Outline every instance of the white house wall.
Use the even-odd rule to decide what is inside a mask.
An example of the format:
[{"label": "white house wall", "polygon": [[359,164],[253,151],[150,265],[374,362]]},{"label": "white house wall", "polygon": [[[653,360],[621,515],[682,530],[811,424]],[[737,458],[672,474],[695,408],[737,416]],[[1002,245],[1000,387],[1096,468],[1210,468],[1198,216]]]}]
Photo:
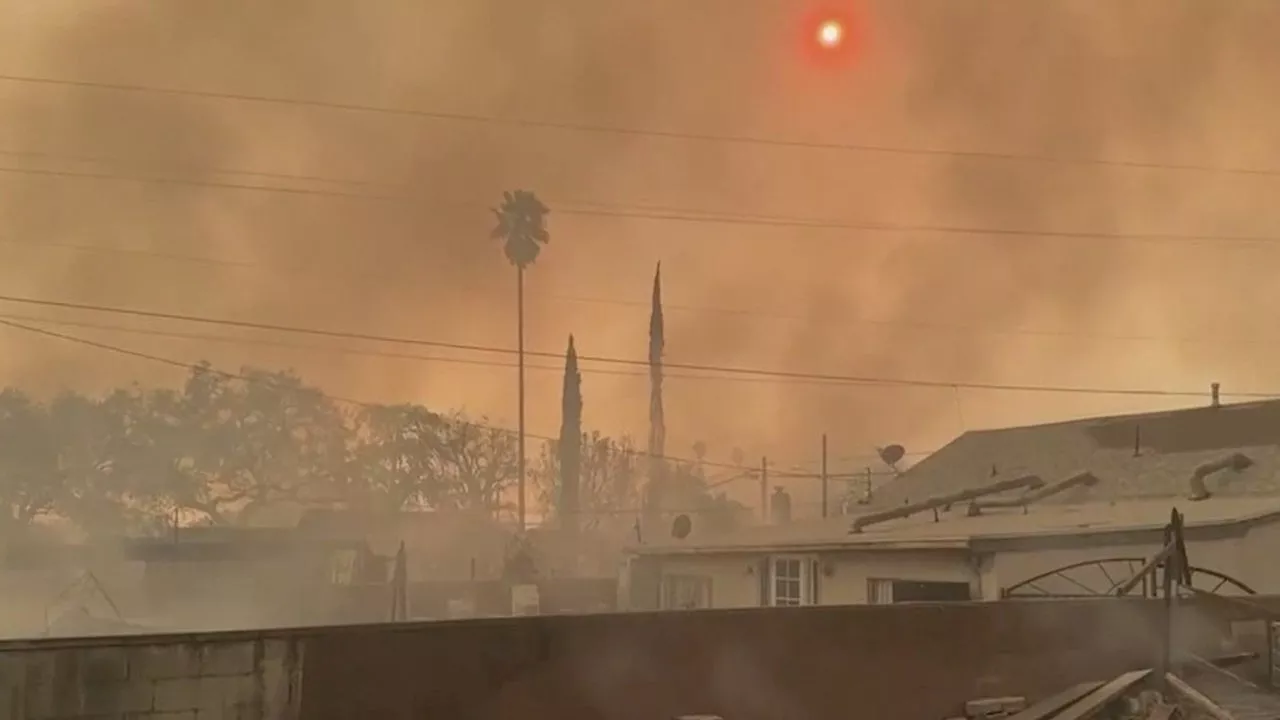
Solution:
[{"label": "white house wall", "polygon": [[[957,551],[883,552],[831,551],[804,555],[818,560],[820,569],[818,601],[825,605],[867,604],[869,580],[876,579],[978,583],[978,574],[967,553]],[[662,575],[685,575],[711,578],[712,585],[712,605],[717,608],[759,607],[761,580],[758,574],[764,555],[737,553],[668,556],[662,559]],[[793,555],[782,550],[779,555]]]},{"label": "white house wall", "polygon": [[[867,604],[870,579],[971,583],[975,599],[1000,600],[1002,591],[1019,582],[1075,563],[1125,557],[1150,558],[1161,548],[1157,542],[1137,543],[1118,542],[1102,546],[1032,550],[1006,550],[975,556],[963,551],[873,551],[833,550],[807,555],[818,560],[820,569],[818,600],[823,605]],[[1196,539],[1194,530],[1188,533],[1187,550],[1191,565],[1233,576],[1263,594],[1280,594],[1280,521],[1254,525],[1242,538]],[[739,552],[714,554],[675,555],[662,558],[662,573],[711,578],[713,607],[721,608],[759,607],[761,580],[758,573],[764,554]],[[1106,589],[1107,577],[1091,567],[1081,572],[1094,574],[1088,583],[1092,589]],[[1051,589],[1056,592],[1085,592],[1058,579]],[[1112,582],[1129,571],[1125,568],[1112,568]],[[791,554],[784,547],[775,554]]]},{"label": "white house wall", "polygon": [[710,578],[712,584],[711,597],[712,606],[716,608],[760,607],[760,580],[758,574],[759,557],[745,554],[700,554],[671,556],[662,558],[662,576],[683,575]]},{"label": "white house wall", "polygon": [[[1238,564],[1235,572],[1217,568],[1234,576],[1261,594],[1280,594],[1280,522],[1273,521],[1252,526],[1240,545]],[[1193,565],[1206,566],[1199,558],[1199,550],[1191,545],[1188,549],[1189,560]]]},{"label": "white house wall", "polygon": [[824,553],[820,559],[825,571],[819,582],[819,602],[832,605],[868,604],[869,580],[897,580],[921,582],[962,582],[976,586],[979,576],[967,553],[960,551],[895,551],[891,552],[840,552]]}]

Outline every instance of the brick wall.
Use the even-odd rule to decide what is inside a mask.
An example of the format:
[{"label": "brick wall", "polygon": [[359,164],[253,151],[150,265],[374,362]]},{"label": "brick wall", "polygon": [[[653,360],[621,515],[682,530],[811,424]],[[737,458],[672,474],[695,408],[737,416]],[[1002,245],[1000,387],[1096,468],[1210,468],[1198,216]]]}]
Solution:
[{"label": "brick wall", "polygon": [[0,717],[10,720],[292,720],[300,700],[301,654],[297,639],[227,635],[223,636],[177,636],[166,638],[33,642],[0,646]]}]

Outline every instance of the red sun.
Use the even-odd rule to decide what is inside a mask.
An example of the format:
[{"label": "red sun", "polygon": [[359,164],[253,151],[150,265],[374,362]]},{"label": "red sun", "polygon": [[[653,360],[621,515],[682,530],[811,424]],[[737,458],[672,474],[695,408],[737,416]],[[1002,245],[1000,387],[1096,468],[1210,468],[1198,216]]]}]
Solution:
[{"label": "red sun", "polygon": [[804,48],[811,61],[819,65],[830,66],[845,66],[856,59],[859,47],[863,42],[861,27],[852,13],[829,10],[817,10],[808,14],[802,22]]},{"label": "red sun", "polygon": [[843,42],[845,38],[845,29],[843,23],[837,19],[829,19],[821,22],[815,32],[815,39],[821,47],[829,49],[834,49],[839,47]]}]

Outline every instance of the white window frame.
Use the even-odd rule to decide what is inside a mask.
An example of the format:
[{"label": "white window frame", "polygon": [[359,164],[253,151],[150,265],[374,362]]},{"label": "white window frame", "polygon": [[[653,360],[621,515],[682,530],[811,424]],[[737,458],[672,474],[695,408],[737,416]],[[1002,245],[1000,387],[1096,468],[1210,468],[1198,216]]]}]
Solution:
[{"label": "white window frame", "polygon": [[[663,574],[661,581],[660,607],[665,610],[677,610],[708,609],[712,608],[712,582],[710,576],[691,574]],[[672,601],[676,597],[693,599],[692,607],[686,603]]]},{"label": "white window frame", "polygon": [[894,604],[894,594],[893,589],[895,580],[887,578],[870,578],[867,582],[867,598],[868,604],[875,605],[887,605]]},{"label": "white window frame", "polygon": [[[809,555],[775,555],[769,557],[768,568],[768,606],[773,607],[795,607],[810,606],[816,604],[815,592],[817,579],[815,571],[817,566],[816,557]],[[780,592],[782,582],[798,587],[798,592],[792,593],[792,587],[787,587],[786,592]],[[782,576],[779,571],[784,568],[788,571]]]}]

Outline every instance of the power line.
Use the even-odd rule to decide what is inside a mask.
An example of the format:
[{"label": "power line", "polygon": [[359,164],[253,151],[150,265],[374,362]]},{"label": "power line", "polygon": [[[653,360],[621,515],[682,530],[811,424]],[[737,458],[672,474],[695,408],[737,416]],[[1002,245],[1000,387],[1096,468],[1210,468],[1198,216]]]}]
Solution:
[{"label": "power line", "polygon": [[[206,365],[188,363],[170,358],[41,328],[0,318],[0,326],[7,327],[100,350],[185,370],[210,372],[224,378],[246,382],[263,382],[263,378],[225,371]],[[662,455],[656,457],[665,461],[735,470],[745,470],[745,466]],[[330,400],[363,409],[373,409],[386,407],[386,405],[353,399],[316,390],[320,395]],[[506,434],[517,434],[514,430],[497,426],[467,421],[468,425]],[[646,451],[617,448],[616,451],[636,456],[651,457]],[[548,442],[559,441],[555,438],[526,432],[525,437]]]},{"label": "power line", "polygon": [[56,78],[26,75],[3,74],[0,80],[15,83],[210,100],[309,108],[313,109],[392,116],[438,121],[668,140],[706,142],[745,146],[871,153],[905,156],[963,158],[979,160],[1134,169],[1274,177],[1280,175],[1275,169],[1147,162],[1100,158],[1076,159],[1041,154],[931,148],[915,148],[874,144],[843,143],[775,138],[759,136],[635,128],[585,123],[524,119],[477,113],[432,111],[380,106],[356,103],[167,87]]},{"label": "power line", "polygon": [[[1198,398],[1207,396],[1205,392],[1179,391],[1150,388],[1113,388],[980,382],[945,381],[877,376],[861,376],[760,369],[718,365],[664,362],[664,368],[670,369],[757,377],[799,379],[844,384],[971,390],[1065,394]],[[516,350],[503,347],[361,333],[260,322],[243,321],[94,304],[0,295],[1,302],[149,318],[156,319],[372,342],[418,346],[515,356]],[[648,361],[613,357],[580,355],[578,361],[648,368]],[[1274,398],[1276,393],[1226,393],[1229,398]],[[526,351],[525,355],[559,359],[561,354],[542,351]]]},{"label": "power line", "polygon": [[[470,358],[458,358],[341,347],[328,347],[285,342],[272,339],[237,337],[169,331],[60,319],[0,313],[0,318],[18,322],[32,323],[174,339],[255,346],[275,347],[324,354],[359,356],[422,362],[513,369],[519,367],[516,363]],[[816,384],[826,386],[831,384],[815,381],[793,381],[778,378],[743,376],[694,375],[667,372],[663,378],[696,381],[719,381],[767,384]],[[583,374],[641,378],[649,378],[649,372],[595,368],[578,368]],[[527,369],[563,374],[563,366],[525,364]]]},{"label": "power line", "polygon": [[77,153],[49,152],[50,151],[0,149],[0,156],[31,158],[64,162],[89,163],[107,165],[129,165],[142,169],[178,170],[201,175],[236,175],[274,180],[301,181],[323,184],[334,184],[361,187],[391,189],[404,186],[400,184],[374,181],[313,175],[237,169],[191,165],[175,165],[167,163],[162,168],[148,163],[132,161],[123,158]]},{"label": "power line", "polygon": [[[351,348],[326,347],[285,342],[260,338],[250,338],[169,331],[90,322],[0,313],[0,319],[21,323],[33,323],[165,338],[257,346],[265,346],[316,352],[417,361],[514,369],[518,365],[513,363],[465,358],[444,357]],[[686,375],[666,373],[663,379],[714,380],[777,383],[781,381],[768,378],[734,377],[721,377],[702,375]],[[804,469],[797,464],[792,470],[782,470],[771,473],[771,477],[782,479],[817,479],[822,477],[820,472]],[[611,370],[600,368],[578,368],[585,374],[593,374],[632,377],[648,379],[650,373],[642,371]],[[866,477],[868,469],[859,471],[827,473],[828,480],[857,480]],[[834,463],[873,460],[870,454],[833,458]],[[563,367],[526,364],[526,369],[563,373]],[[906,453],[910,458],[932,454],[934,450],[919,450]],[[875,471],[873,476],[894,475],[893,471]],[[752,477],[749,472],[733,476],[730,480]]]},{"label": "power line", "polygon": [[[664,311],[724,315],[840,327],[859,325],[939,331],[960,332],[1000,337],[1084,338],[1112,341],[1135,342],[1189,343],[1217,342],[1217,338],[1126,333],[1090,332],[1028,328],[1005,329],[973,325],[905,319],[890,319],[862,317],[835,319],[761,309],[733,308],[672,303],[664,303]],[[0,243],[22,247],[49,248],[79,252],[145,257],[159,260],[274,272],[313,271],[315,267],[303,266],[292,267],[195,255],[187,255],[152,251],[144,249],[75,244],[71,243],[23,241],[0,237]],[[609,305],[648,309],[652,303],[646,301],[561,294],[548,294],[541,296],[551,300],[571,303]],[[1252,340],[1249,344],[1270,344]]]},{"label": "power line", "polygon": [[[612,205],[585,201],[570,201],[553,207],[553,215],[664,222],[799,229],[836,230],[852,230],[885,234],[912,234],[1000,238],[1027,238],[1167,244],[1236,244],[1248,246],[1272,246],[1280,244],[1280,237],[1221,234],[1185,234],[1047,230],[953,225],[876,222],[778,215],[758,215],[720,212],[667,206],[636,206]],[[328,189],[306,188],[169,177],[142,177],[111,173],[0,166],[0,173],[31,176],[152,184],[347,199],[370,202],[413,203],[419,208],[422,204],[410,196],[389,194],[375,194]],[[481,203],[455,203],[448,207],[486,209]],[[322,178],[273,174],[277,177],[291,177],[316,181]]]}]

